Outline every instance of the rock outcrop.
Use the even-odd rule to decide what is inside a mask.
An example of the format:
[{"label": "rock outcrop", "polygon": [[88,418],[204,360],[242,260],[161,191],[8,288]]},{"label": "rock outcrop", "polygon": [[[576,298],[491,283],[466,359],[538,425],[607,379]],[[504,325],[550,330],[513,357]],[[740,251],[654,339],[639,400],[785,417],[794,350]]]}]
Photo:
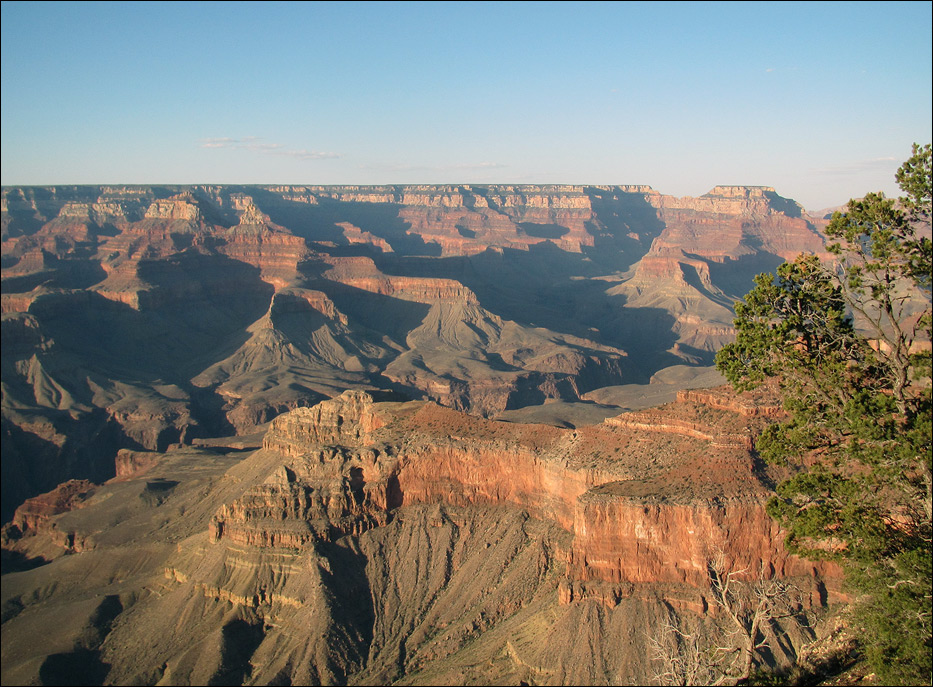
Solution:
[{"label": "rock outcrop", "polygon": [[752,442],[755,428],[771,408],[721,391],[707,393],[687,392],[673,405],[609,419],[603,425],[572,430],[540,426],[511,425],[477,419],[425,403],[375,403],[365,392],[348,392],[338,398],[280,416],[271,425],[262,446],[270,461],[282,464],[270,477],[218,512],[211,524],[213,541],[268,547],[302,547],[317,541],[331,541],[387,523],[394,508],[441,503],[457,507],[512,505],[574,534],[568,562],[572,582],[644,583],[675,582],[701,586],[708,582],[708,564],[720,552],[751,577],[838,575],[834,567],[802,561],[784,551],[783,536],[763,509],[768,493],[761,467],[755,466]]},{"label": "rock outcrop", "polygon": [[4,545],[23,536],[35,536],[39,534],[48,534],[51,530],[50,525],[52,517],[69,511],[78,506],[94,492],[95,485],[86,480],[70,480],[57,486],[54,490],[29,499],[17,508],[11,522],[4,526],[2,535]]}]

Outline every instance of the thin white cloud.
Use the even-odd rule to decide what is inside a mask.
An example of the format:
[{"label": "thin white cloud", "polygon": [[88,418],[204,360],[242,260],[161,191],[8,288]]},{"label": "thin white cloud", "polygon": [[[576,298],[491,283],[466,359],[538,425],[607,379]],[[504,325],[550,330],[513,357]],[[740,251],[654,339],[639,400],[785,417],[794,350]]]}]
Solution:
[{"label": "thin white cloud", "polygon": [[282,144],[270,143],[250,143],[242,146],[248,150],[260,152],[277,152],[282,148]]},{"label": "thin white cloud", "polygon": [[439,172],[462,171],[481,171],[493,169],[499,169],[508,168],[507,164],[496,162],[480,162],[476,163],[458,163],[447,165],[438,165],[434,166],[426,165],[388,164],[364,165],[360,165],[360,169],[377,171],[402,172]]},{"label": "thin white cloud", "polygon": [[278,150],[272,151],[274,154],[287,156],[305,160],[330,159],[340,158],[339,153],[320,151],[311,151],[302,149],[300,150]]},{"label": "thin white cloud", "polygon": [[205,148],[218,148],[235,147],[238,142],[236,139],[228,138],[209,138],[207,139],[202,139],[200,147]]},{"label": "thin white cloud", "polygon": [[839,166],[819,168],[814,169],[813,172],[824,175],[843,175],[862,174],[867,172],[884,171],[890,170],[896,168],[898,163],[898,159],[894,157],[881,157],[871,159],[854,161],[848,164]]},{"label": "thin white cloud", "polygon": [[265,154],[271,154],[291,157],[304,160],[333,159],[341,157],[338,153],[303,149],[298,150],[285,148],[282,144],[277,143],[265,142],[259,137],[232,138],[228,137],[202,138],[200,148],[217,149],[223,148],[245,150]]}]

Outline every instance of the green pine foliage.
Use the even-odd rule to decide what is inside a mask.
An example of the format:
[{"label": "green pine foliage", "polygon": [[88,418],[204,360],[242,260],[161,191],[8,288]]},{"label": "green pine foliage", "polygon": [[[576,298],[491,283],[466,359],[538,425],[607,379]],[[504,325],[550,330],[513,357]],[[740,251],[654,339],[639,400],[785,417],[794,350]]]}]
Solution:
[{"label": "green pine foliage", "polygon": [[766,460],[787,465],[794,475],[779,485],[768,512],[787,529],[790,549],[806,556],[832,559],[842,563],[855,598],[864,654],[884,684],[930,684],[933,667],[931,584],[933,485],[931,374],[931,241],[917,234],[917,227],[929,227],[931,212],[931,145],[915,146],[911,157],[895,176],[905,196],[894,201],[877,192],[849,202],[845,213],[835,213],[825,232],[834,261],[806,255],[780,266],[776,275],[759,274],[753,290],[736,307],[736,341],[720,350],[716,364],[738,391],[776,377],[789,419],[768,428],[758,440],[758,450]]}]

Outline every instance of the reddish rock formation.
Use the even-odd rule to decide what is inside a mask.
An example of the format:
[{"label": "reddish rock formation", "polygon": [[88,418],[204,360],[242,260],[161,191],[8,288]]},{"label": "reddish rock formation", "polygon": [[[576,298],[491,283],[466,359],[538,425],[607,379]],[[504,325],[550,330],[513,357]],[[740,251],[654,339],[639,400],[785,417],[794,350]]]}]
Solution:
[{"label": "reddish rock formation", "polygon": [[50,533],[52,517],[67,512],[77,507],[94,492],[95,485],[87,480],[70,480],[59,485],[51,491],[28,499],[17,508],[11,522],[4,526],[3,534],[4,544],[21,536],[33,536],[40,533]]},{"label": "reddish rock formation", "polygon": [[303,240],[284,231],[256,223],[247,223],[231,228],[222,234],[223,245],[217,251],[230,258],[260,268],[263,280],[278,288],[283,288],[298,281],[297,265],[308,255],[308,250]]},{"label": "reddish rock formation", "polygon": [[802,252],[825,253],[821,236],[803,215],[803,209],[792,201],[779,197],[771,187],[718,186],[700,198],[679,198],[657,194],[646,194],[646,200],[658,209],[661,220],[665,223],[666,229],[653,245],[653,251],[662,252],[666,249],[678,250],[707,259],[720,262],[763,251],[784,259],[792,259]]},{"label": "reddish rock formation", "polygon": [[704,503],[679,503],[642,493],[643,484],[613,483],[591,491],[581,497],[580,513],[575,523],[573,552],[570,565],[572,578],[581,581],[599,580],[620,583],[682,582],[703,587],[708,581],[708,566],[721,550],[735,571],[745,571],[744,578],[831,575],[839,575],[831,566],[805,561],[789,555],[783,547],[783,534],[764,510],[762,504],[712,500]]},{"label": "reddish rock formation", "polygon": [[450,301],[477,304],[476,296],[466,287],[453,279],[422,278],[387,275],[380,272],[371,258],[365,257],[352,258],[334,258],[330,260],[332,266],[324,273],[324,277],[339,284],[371,293],[421,303],[432,303]]},{"label": "reddish rock formation", "polygon": [[[788,556],[781,533],[762,509],[770,490],[745,444],[722,439],[757,432],[766,420],[754,411],[757,399],[712,389],[635,416],[640,422],[614,421],[577,429],[493,422],[420,401],[377,401],[359,390],[274,419],[260,450],[239,457],[206,449],[174,447],[159,465],[159,476],[126,475],[102,485],[86,508],[52,516],[52,530],[8,543],[25,568],[40,554],[49,564],[4,578],[4,682],[30,682],[52,654],[85,658],[81,637],[94,636],[109,681],[122,684],[239,682],[243,674],[256,683],[476,683],[645,684],[653,677],[650,641],[671,626],[696,634],[705,647],[731,641],[732,621],[716,610],[707,565],[723,554],[740,603],[754,603],[755,584],[763,578],[789,577],[801,592],[797,614],[811,620],[837,597],[838,569]],[[813,634],[807,624],[777,620],[762,627],[768,660],[786,668]]]},{"label": "reddish rock formation", "polygon": [[212,523],[213,540],[265,547],[300,547],[317,540],[327,541],[386,523],[395,508],[417,504],[445,503],[454,506],[513,504],[574,534],[568,562],[572,590],[575,583],[685,583],[701,587],[708,582],[708,564],[721,553],[750,579],[775,576],[839,576],[834,566],[808,562],[792,556],[783,548],[783,535],[763,509],[769,493],[754,465],[750,442],[758,424],[753,397],[737,398],[719,389],[706,395],[692,394],[669,406],[612,418],[603,425],[575,430],[485,421],[424,403],[374,403],[368,394],[357,392],[276,418],[267,433],[262,450],[281,465],[268,480],[219,510]]},{"label": "reddish rock formation", "polygon": [[296,456],[304,453],[309,445],[341,445],[356,447],[370,443],[371,434],[387,422],[373,407],[373,399],[367,392],[345,392],[338,402],[322,402],[311,408],[301,408],[284,415],[275,421],[271,432],[267,433],[263,446],[288,456]]},{"label": "reddish rock formation", "polygon": [[755,390],[749,391],[739,395],[733,393],[726,386],[712,389],[687,389],[676,392],[678,401],[703,405],[717,409],[731,411],[747,417],[762,417],[777,418],[785,416],[785,412],[782,407],[773,385],[766,385]]},{"label": "reddish rock formation", "polygon": [[115,470],[116,474],[115,479],[127,478],[132,476],[136,476],[146,471],[158,463],[159,457],[164,454],[153,451],[133,451],[126,449],[120,449],[117,454],[115,461]]},{"label": "reddish rock formation", "polygon": [[594,246],[594,237],[586,228],[586,223],[595,219],[590,200],[581,186],[536,187],[532,186],[500,186],[480,192],[468,186],[459,187],[459,193],[450,193],[437,197],[429,193],[403,195],[400,216],[411,225],[409,232],[424,237],[441,246],[443,255],[470,255],[479,253],[491,246],[526,250],[536,244],[550,240],[565,251],[580,252],[584,246]]}]

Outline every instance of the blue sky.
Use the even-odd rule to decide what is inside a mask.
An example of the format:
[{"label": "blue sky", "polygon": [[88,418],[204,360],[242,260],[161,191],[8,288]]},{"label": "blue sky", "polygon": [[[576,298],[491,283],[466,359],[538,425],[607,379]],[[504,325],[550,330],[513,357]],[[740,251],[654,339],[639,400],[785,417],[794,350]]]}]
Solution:
[{"label": "blue sky", "polygon": [[505,183],[646,184],[672,195],[700,195],[717,184],[769,185],[814,211],[875,189],[897,194],[892,175],[914,143],[931,141],[931,2],[799,3],[558,3],[104,3],[2,2],[1,184],[197,183],[381,184],[386,183]]}]

